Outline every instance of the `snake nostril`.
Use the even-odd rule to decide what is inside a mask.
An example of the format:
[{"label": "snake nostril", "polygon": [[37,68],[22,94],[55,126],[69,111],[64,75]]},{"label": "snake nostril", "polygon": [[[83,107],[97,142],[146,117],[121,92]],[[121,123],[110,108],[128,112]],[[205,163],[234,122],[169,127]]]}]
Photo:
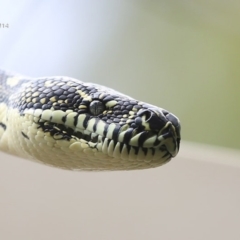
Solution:
[{"label": "snake nostril", "polygon": [[140,111],[138,114],[139,117],[143,117],[144,116],[145,117],[144,122],[149,122],[151,119],[153,115],[153,112],[147,109],[143,109],[145,110]]},{"label": "snake nostril", "polygon": [[148,109],[144,109],[138,114],[138,118],[136,120],[136,124],[137,122],[139,126],[141,121],[141,125],[143,123],[148,123],[150,129],[153,130],[159,131],[160,129],[164,127],[167,121],[165,117],[160,115],[159,116],[157,111],[153,109],[154,110]]},{"label": "snake nostril", "polygon": [[153,115],[153,113],[151,111],[147,110],[146,109],[144,116],[145,114],[145,121],[148,122],[150,121]]}]

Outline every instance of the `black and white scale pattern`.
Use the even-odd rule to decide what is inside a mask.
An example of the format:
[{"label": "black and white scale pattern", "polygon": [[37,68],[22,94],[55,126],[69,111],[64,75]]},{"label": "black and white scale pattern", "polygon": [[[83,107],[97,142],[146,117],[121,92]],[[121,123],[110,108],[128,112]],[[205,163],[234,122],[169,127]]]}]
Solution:
[{"label": "black and white scale pattern", "polygon": [[83,170],[120,170],[149,168],[159,166],[167,162],[178,153],[180,141],[180,122],[176,116],[161,108],[138,101],[116,91],[96,84],[86,83],[67,77],[47,77],[35,79],[28,78],[17,75],[12,75],[0,70],[0,150],[22,157],[38,161],[61,168]]}]

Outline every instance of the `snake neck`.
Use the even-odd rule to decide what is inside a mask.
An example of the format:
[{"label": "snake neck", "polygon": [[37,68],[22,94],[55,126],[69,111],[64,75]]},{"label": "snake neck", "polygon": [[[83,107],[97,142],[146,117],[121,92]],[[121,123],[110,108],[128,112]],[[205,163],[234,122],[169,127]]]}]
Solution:
[{"label": "snake neck", "polygon": [[[4,136],[6,134],[8,127],[8,122],[9,118],[8,113],[11,107],[9,103],[11,98],[12,94],[18,90],[20,85],[22,84],[22,77],[20,77],[20,75],[13,74],[6,71],[0,69],[0,148],[2,149],[3,145],[1,142],[3,142]],[[5,139],[4,142],[8,142]]]}]

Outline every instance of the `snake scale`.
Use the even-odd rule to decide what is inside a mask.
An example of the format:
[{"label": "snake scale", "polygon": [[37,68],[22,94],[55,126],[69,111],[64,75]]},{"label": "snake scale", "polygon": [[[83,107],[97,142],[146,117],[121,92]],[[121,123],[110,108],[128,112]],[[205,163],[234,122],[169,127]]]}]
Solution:
[{"label": "snake scale", "polygon": [[178,118],[167,110],[139,101],[109,88],[97,84],[87,83],[68,77],[53,77],[31,78],[0,70],[0,150],[19,157],[34,160],[49,165],[65,169],[93,171],[104,170],[127,170],[151,168],[162,165],[178,154],[180,142],[180,123]]}]

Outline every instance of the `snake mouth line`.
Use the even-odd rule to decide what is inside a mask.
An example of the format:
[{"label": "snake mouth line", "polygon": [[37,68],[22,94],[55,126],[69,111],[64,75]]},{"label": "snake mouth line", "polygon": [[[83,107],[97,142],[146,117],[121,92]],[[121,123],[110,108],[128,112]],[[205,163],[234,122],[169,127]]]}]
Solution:
[{"label": "snake mouth line", "polygon": [[127,154],[129,158],[137,157],[144,160],[148,159],[151,160],[158,157],[163,158],[169,160],[177,154],[178,150],[176,141],[173,135],[168,126],[157,133],[152,131],[145,131],[139,132],[135,129],[128,128],[121,132],[115,132],[111,138],[98,134],[95,132],[91,132],[86,129],[85,130],[75,129],[69,128],[62,124],[57,124],[50,122],[38,122],[40,128],[42,128],[44,132],[48,132],[56,140],[65,140],[69,141],[72,139],[79,141],[79,140],[83,141],[87,144],[89,148],[95,149],[113,157],[123,157],[127,158]]}]

